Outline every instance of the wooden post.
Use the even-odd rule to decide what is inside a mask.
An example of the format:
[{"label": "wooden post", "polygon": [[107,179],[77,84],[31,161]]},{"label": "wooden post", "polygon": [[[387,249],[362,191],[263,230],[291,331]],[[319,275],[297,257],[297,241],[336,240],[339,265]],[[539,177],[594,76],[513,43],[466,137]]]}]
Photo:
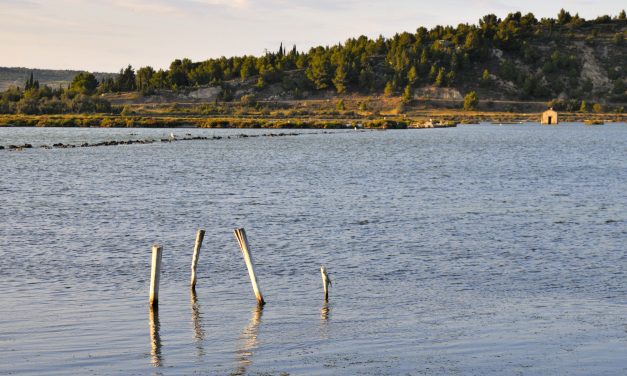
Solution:
[{"label": "wooden post", "polygon": [[328,301],[328,286],[332,284],[330,279],[324,266],[320,266],[322,267],[320,269],[322,278],[324,293],[324,297],[325,301]]},{"label": "wooden post", "polygon": [[255,274],[253,261],[245,231],[242,227],[234,230],[234,234],[239,243],[249,274],[251,282],[257,301],[260,306],[265,304],[262,294],[258,285],[257,279]]},{"label": "wooden post", "polygon": [[150,295],[149,300],[151,306],[157,306],[158,304],[159,286],[161,266],[162,254],[162,247],[156,244],[152,246],[152,266],[151,270],[150,291]]},{"label": "wooden post", "polygon": [[205,230],[198,230],[196,236],[195,244],[194,249],[191,267],[192,271],[191,276],[191,290],[195,290],[196,283],[197,279],[196,276],[196,270],[198,262],[200,250],[201,248],[205,233]]}]

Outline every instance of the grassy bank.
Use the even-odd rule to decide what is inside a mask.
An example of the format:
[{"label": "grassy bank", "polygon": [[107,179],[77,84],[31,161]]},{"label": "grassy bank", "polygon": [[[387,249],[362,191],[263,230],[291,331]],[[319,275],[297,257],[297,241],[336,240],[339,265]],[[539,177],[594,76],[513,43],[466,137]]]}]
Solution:
[{"label": "grassy bank", "polygon": [[[208,111],[206,106],[200,108],[181,106],[153,106],[139,105],[126,108],[133,115],[95,114],[32,115],[0,115],[0,127],[102,127],[131,128],[135,127],[158,128],[194,127],[199,128],[262,128],[295,129],[341,129],[355,126],[378,129],[401,129],[429,122],[442,123],[470,124],[482,122],[504,123],[539,122],[540,113],[514,112],[468,111],[450,109],[424,109],[407,106],[401,111],[389,109],[379,111],[365,110],[334,110],[319,104],[317,106],[309,105],[308,109],[294,108],[259,109],[238,107],[216,112]],[[559,122],[602,122],[606,123],[627,121],[627,114],[605,113],[559,112]]]},{"label": "grassy bank", "polygon": [[342,120],[336,119],[285,119],[230,117],[213,117],[155,116],[125,116],[103,115],[0,115],[0,127],[101,127],[132,128],[136,127],[153,128],[168,128],[185,127],[208,128],[264,128],[287,129],[341,129],[356,126],[361,126],[365,128],[399,129],[406,128],[410,125],[411,119],[346,119]]}]

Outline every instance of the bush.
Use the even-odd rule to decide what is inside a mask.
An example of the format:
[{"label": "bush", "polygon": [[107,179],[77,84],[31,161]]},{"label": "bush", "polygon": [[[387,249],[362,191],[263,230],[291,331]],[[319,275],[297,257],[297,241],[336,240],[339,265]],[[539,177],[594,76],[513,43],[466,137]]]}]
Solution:
[{"label": "bush", "polygon": [[256,106],[257,102],[257,99],[255,95],[253,94],[245,94],[247,95],[243,95],[240,99],[240,103],[245,106],[252,106],[250,107]]},{"label": "bush", "polygon": [[595,103],[592,108],[595,113],[602,113],[604,109],[602,105],[598,103]]},{"label": "bush", "polygon": [[120,113],[121,116],[129,116],[133,114],[133,112],[130,106],[129,105],[125,105]]},{"label": "bush", "polygon": [[467,111],[475,109],[479,102],[478,97],[475,91],[470,91],[464,98],[463,109]]}]

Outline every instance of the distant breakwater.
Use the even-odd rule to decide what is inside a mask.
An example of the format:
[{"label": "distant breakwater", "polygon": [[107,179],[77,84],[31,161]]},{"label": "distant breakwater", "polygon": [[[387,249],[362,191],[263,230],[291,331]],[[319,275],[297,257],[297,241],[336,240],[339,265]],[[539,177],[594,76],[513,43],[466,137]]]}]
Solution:
[{"label": "distant breakwater", "polygon": [[[268,133],[256,135],[244,134],[224,136],[192,136],[188,134],[184,137],[173,137],[157,139],[129,140],[114,140],[91,143],[86,142],[78,144],[55,143],[51,145],[42,145],[35,147],[29,143],[18,145],[10,145],[6,146],[0,145],[0,150],[18,151],[22,151],[26,149],[38,148],[45,149],[55,149],[78,148],[110,146],[127,145],[139,144],[168,143],[182,141],[200,141],[247,138],[266,137],[276,137],[297,136],[303,133]],[[321,132],[326,134],[331,132]]]}]

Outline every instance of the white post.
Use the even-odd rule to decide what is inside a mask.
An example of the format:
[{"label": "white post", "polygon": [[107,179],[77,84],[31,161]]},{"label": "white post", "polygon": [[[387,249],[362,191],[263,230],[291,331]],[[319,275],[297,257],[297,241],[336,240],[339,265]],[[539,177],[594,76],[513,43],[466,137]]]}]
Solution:
[{"label": "white post", "polygon": [[151,270],[150,291],[150,295],[149,300],[151,306],[157,306],[158,304],[159,286],[161,265],[162,253],[162,247],[156,244],[152,246],[152,266]]},{"label": "white post", "polygon": [[328,286],[332,284],[330,278],[327,273],[326,268],[322,265],[320,269],[323,285],[324,293],[324,297],[325,301],[328,301]]},{"label": "white post", "polygon": [[196,270],[198,262],[200,250],[201,248],[205,233],[205,230],[198,230],[196,236],[195,244],[194,249],[191,267],[192,272],[191,275],[191,290],[195,290],[196,283],[197,279],[196,274]]},{"label": "white post", "polygon": [[251,282],[257,301],[260,306],[265,304],[262,294],[258,285],[257,279],[255,274],[253,261],[245,231],[242,227],[234,230],[234,234],[239,243],[249,274]]}]

